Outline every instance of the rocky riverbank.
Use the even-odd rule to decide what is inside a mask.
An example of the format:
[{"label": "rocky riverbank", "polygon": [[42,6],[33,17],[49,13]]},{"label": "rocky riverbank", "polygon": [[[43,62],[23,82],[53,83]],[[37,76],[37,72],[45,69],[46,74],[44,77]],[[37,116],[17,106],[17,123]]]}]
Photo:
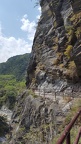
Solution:
[{"label": "rocky riverbank", "polygon": [[7,120],[8,125],[11,120],[12,112],[12,111],[8,109],[4,104],[0,110],[0,116],[5,117]]},{"label": "rocky riverbank", "polygon": [[13,112],[6,107],[7,106],[2,106],[2,108],[0,110],[0,142],[1,144],[6,143],[6,134],[9,133],[10,128],[10,124],[12,113]]}]

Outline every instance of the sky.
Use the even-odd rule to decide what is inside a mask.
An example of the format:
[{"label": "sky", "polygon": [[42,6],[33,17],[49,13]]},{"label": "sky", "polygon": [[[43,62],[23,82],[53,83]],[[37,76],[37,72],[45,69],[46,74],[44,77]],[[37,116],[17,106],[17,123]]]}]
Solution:
[{"label": "sky", "polygon": [[26,53],[30,53],[32,48],[32,44],[34,36],[35,33],[38,20],[40,17],[41,12],[41,8],[38,6],[35,7],[36,1],[37,0],[0,0],[0,63],[7,61],[7,59],[13,56],[18,55],[24,54]]}]

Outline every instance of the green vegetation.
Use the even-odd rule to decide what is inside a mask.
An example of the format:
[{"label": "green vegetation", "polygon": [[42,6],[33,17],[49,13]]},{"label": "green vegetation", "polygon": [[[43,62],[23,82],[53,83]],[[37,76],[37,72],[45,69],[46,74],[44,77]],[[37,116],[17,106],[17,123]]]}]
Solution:
[{"label": "green vegetation", "polygon": [[52,16],[52,12],[49,10],[48,9],[47,14],[48,16]]},{"label": "green vegetation", "polygon": [[54,28],[58,27],[57,26],[57,22],[55,20],[54,22]]},{"label": "green vegetation", "polygon": [[7,62],[3,63],[0,64],[0,107],[2,107],[2,105],[6,104],[6,105],[9,109],[13,109],[14,107],[15,101],[16,103],[16,98],[19,94],[20,93],[24,90],[22,89],[25,89],[25,77],[26,71],[30,56],[30,54],[25,54],[23,55],[15,56],[9,59],[8,60]]},{"label": "green vegetation", "polygon": [[[41,144],[42,142],[46,142],[47,140],[47,138],[48,136],[49,138],[49,133],[48,135],[49,131],[52,131],[52,127],[55,126],[51,123],[49,124],[43,124],[38,127],[39,128],[35,128],[32,126],[30,127],[30,131],[26,133],[26,131],[23,138],[23,139],[25,142],[29,141],[27,142],[31,141],[29,142],[34,143],[36,141],[40,142],[38,143]],[[50,136],[52,136],[51,133]],[[46,134],[47,136],[46,138]]]},{"label": "green vegetation", "polygon": [[7,108],[13,109],[16,99],[16,95],[17,97],[18,95],[22,90],[23,92],[23,90],[25,87],[25,81],[20,81],[20,82],[16,80],[15,76],[11,75],[0,75],[0,107],[5,104],[9,107]]},{"label": "green vegetation", "polygon": [[80,38],[81,36],[81,27],[78,27],[75,33],[77,38]]},{"label": "green vegetation", "polygon": [[33,98],[37,98],[39,96],[35,94],[34,91],[30,90],[28,90],[28,94],[33,96]]},{"label": "green vegetation", "polygon": [[78,78],[77,69],[74,61],[70,61],[68,65],[67,74],[69,77],[70,78],[73,80],[77,80]]},{"label": "green vegetation", "polygon": [[72,45],[68,45],[65,52],[64,53],[68,58],[69,59],[71,55],[72,47],[73,49]]},{"label": "green vegetation", "polygon": [[71,23],[75,26],[81,23],[81,12],[77,13],[74,14],[74,12],[70,19]]},{"label": "green vegetation", "polygon": [[22,55],[16,56],[9,58],[7,62],[3,63],[0,64],[0,74],[3,75],[3,74],[5,75],[9,74],[7,75],[14,75],[16,78],[16,80],[21,81],[24,79],[25,79],[26,71],[30,57],[30,54],[26,54]]}]

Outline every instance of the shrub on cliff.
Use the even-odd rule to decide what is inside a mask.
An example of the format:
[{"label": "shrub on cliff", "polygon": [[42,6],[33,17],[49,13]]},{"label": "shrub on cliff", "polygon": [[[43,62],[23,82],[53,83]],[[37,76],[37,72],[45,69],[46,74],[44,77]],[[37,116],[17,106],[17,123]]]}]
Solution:
[{"label": "shrub on cliff", "polygon": [[72,62],[69,62],[67,72],[67,76],[74,81],[74,82],[78,80],[77,69],[75,64],[74,61],[70,61]]},{"label": "shrub on cliff", "polygon": [[64,51],[65,56],[69,57],[67,58],[69,59],[71,55],[71,53],[73,46],[72,45],[68,45],[65,52]]},{"label": "shrub on cliff", "polygon": [[77,38],[80,38],[81,36],[81,27],[78,27],[75,33]]}]

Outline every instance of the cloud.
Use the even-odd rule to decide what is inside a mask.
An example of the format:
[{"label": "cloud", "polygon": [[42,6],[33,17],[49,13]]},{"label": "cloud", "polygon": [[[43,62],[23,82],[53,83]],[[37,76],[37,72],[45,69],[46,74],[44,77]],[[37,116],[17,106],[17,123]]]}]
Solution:
[{"label": "cloud", "polygon": [[22,24],[20,28],[21,30],[27,33],[27,41],[24,41],[26,40],[20,38],[16,39],[16,38],[12,36],[10,37],[5,36],[3,32],[2,31],[2,27],[0,22],[0,63],[3,62],[4,62],[9,58],[13,56],[22,54],[26,53],[30,53],[31,52],[32,44],[36,29],[36,24],[39,18],[40,18],[41,13],[41,9],[42,8],[38,7],[38,12],[40,13],[36,16],[36,20],[34,21],[30,21],[28,18],[27,14],[24,15],[21,19]]},{"label": "cloud", "polygon": [[1,21],[0,24],[0,35],[2,35],[2,30]]},{"label": "cloud", "polygon": [[40,15],[38,15],[36,17],[38,21],[40,19]]},{"label": "cloud", "polygon": [[4,62],[9,58],[13,56],[22,54],[26,53],[30,53],[31,51],[32,43],[29,43],[24,40],[19,38],[19,39],[14,38],[16,37],[7,37],[2,34],[1,27],[0,30],[1,31],[0,34],[0,63],[3,62]]},{"label": "cloud", "polygon": [[22,24],[21,29],[22,31],[27,32],[27,39],[31,41],[33,41],[34,35],[35,35],[36,27],[37,24],[36,24],[39,19],[40,19],[41,11],[41,7],[37,7],[39,8],[37,9],[39,14],[36,16],[36,21],[32,21],[32,23],[28,18],[27,14],[24,15],[21,20]]},{"label": "cloud", "polygon": [[29,19],[28,19],[26,14],[22,17],[21,21],[22,23],[21,30],[24,30],[22,31],[27,32],[27,39],[31,41],[33,41],[34,35],[36,30],[35,26],[36,28],[36,24],[35,21],[30,22]]},{"label": "cloud", "polygon": [[38,7],[38,10],[41,15],[41,7]]},{"label": "cloud", "polygon": [[37,20],[39,20],[41,15],[41,7],[37,7],[39,8],[37,9],[39,13],[40,14],[36,16]]}]

